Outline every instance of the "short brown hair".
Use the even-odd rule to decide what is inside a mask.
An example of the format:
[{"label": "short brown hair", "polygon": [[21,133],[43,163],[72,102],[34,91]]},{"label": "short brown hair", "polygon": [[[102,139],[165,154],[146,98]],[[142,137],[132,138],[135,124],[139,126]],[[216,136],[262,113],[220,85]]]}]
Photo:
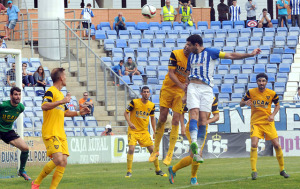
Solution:
[{"label": "short brown hair", "polygon": [[64,68],[54,68],[51,73],[51,78],[53,82],[54,83],[58,81],[60,79],[61,75],[65,70]]}]

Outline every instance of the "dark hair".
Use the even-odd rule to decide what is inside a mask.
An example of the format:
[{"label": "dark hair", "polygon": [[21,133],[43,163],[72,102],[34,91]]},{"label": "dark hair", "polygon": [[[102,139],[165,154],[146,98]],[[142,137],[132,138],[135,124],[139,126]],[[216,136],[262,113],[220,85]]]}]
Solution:
[{"label": "dark hair", "polygon": [[122,61],[121,59],[119,63],[124,63],[123,59]]},{"label": "dark hair", "polygon": [[89,3],[88,2],[87,7],[91,7],[91,4]]},{"label": "dark hair", "polygon": [[61,74],[66,70],[63,68],[54,68],[51,73],[51,78],[54,84],[56,82],[60,79]]},{"label": "dark hair", "polygon": [[44,80],[45,76],[45,72],[43,67],[41,66],[39,66],[34,74],[37,73],[39,74],[39,69],[42,68],[43,70],[42,75]]},{"label": "dark hair", "polygon": [[298,87],[298,90],[300,90],[300,87]]},{"label": "dark hair", "polygon": [[264,8],[263,7],[262,12],[267,11],[267,10],[268,9]]},{"label": "dark hair", "polygon": [[27,65],[27,64],[28,63],[24,62],[21,64],[24,65],[24,64]]},{"label": "dark hair", "polygon": [[10,91],[10,95],[13,95],[14,91],[21,92],[21,89],[18,87],[12,87]]},{"label": "dark hair", "polygon": [[237,0],[232,0],[232,2],[235,1]]},{"label": "dark hair", "polygon": [[256,75],[256,80],[257,80],[262,77],[266,79],[268,82],[268,76],[264,73],[258,73],[260,74]]},{"label": "dark hair", "polygon": [[127,60],[132,59],[132,57],[128,57]]},{"label": "dark hair", "polygon": [[197,43],[201,46],[203,46],[203,41],[201,37],[197,34],[196,34],[189,36],[186,40],[187,42],[191,42],[193,46],[194,45]]},{"label": "dark hair", "polygon": [[144,91],[142,90],[146,90],[149,89],[150,91],[149,87],[147,86],[143,86],[141,90],[142,93]]}]

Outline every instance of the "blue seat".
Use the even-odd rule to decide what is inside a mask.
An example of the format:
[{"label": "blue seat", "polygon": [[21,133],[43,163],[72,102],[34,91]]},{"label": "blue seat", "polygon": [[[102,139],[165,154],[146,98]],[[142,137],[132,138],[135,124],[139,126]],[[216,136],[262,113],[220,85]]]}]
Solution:
[{"label": "blue seat", "polygon": [[141,39],[142,37],[141,31],[139,30],[131,30],[130,32],[132,40],[133,39]]},{"label": "blue seat", "polygon": [[275,82],[275,73],[266,73],[268,77],[268,83],[272,84],[271,83],[271,82]]},{"label": "blue seat", "polygon": [[133,75],[132,77],[132,81],[133,85],[143,85],[143,77],[140,75]]},{"label": "blue seat", "polygon": [[293,63],[293,55],[291,54],[283,54],[282,57],[282,63]]},{"label": "blue seat", "polygon": [[143,37],[146,39],[153,39],[154,37],[154,31],[152,30],[145,30],[143,33]]},{"label": "blue seat", "polygon": [[121,59],[122,60],[123,60],[123,56],[121,57],[113,57],[112,59],[113,65],[118,65]]},{"label": "blue seat", "polygon": [[274,38],[275,37],[269,36],[264,36],[263,39],[263,43],[261,44],[272,47],[273,46]]},{"label": "blue seat", "polygon": [[130,38],[130,34],[128,30],[119,30],[119,37],[120,39],[124,39],[128,40]]},{"label": "blue seat", "polygon": [[268,64],[267,63],[266,68],[267,73],[277,73],[277,64]]},{"label": "blue seat", "polygon": [[277,28],[278,26],[278,20],[276,19],[272,19],[271,22],[273,24],[273,28]]},{"label": "blue seat", "polygon": [[250,41],[250,45],[255,46],[260,46],[261,44],[261,39],[263,38],[259,37],[251,37]]},{"label": "blue seat", "polygon": [[232,93],[232,84],[222,84],[221,87],[221,93]]},{"label": "blue seat", "polygon": [[289,30],[289,36],[298,36],[299,34],[299,27],[290,27]]},{"label": "blue seat", "polygon": [[127,46],[127,41],[124,39],[116,39],[116,47],[119,48],[126,48]]},{"label": "blue seat", "polygon": [[255,64],[254,67],[254,73],[265,73],[266,71],[265,65],[263,64]]},{"label": "blue seat", "polygon": [[[41,96],[37,96],[33,98],[34,104],[35,102],[35,106],[41,107],[42,101],[43,100]],[[35,88],[36,88],[36,87],[35,86]],[[41,115],[42,115],[42,114],[41,113]]]},{"label": "blue seat", "polygon": [[[135,22],[125,22],[126,26],[126,29],[130,31],[131,30],[136,30],[136,26]],[[121,30],[120,29],[120,31],[121,31]]]},{"label": "blue seat", "polygon": [[172,23],[170,22],[162,22],[161,25],[161,30],[172,30]]},{"label": "blue seat", "polygon": [[78,116],[74,117],[73,118],[73,119],[75,126],[85,126],[85,124],[83,118],[84,117]]},{"label": "blue seat", "polygon": [[175,39],[171,38],[166,38],[165,41],[165,47],[171,48],[175,46]]},{"label": "blue seat", "polygon": [[257,83],[248,83],[247,88],[247,90],[254,89],[252,88],[257,88]]},{"label": "blue seat", "polygon": [[[128,75],[127,76],[126,75],[121,77],[122,80],[120,80],[120,85],[124,85],[124,82],[129,85],[133,84],[131,83],[130,78]],[[122,80],[124,80],[122,81]],[[123,81],[125,81],[123,82]]]},{"label": "blue seat", "polygon": [[161,95],[152,95],[152,98],[151,96],[152,101],[154,104],[159,105],[159,96]]},{"label": "blue seat", "polygon": [[244,83],[244,84],[248,83],[248,74],[238,74],[237,77],[237,83]]},{"label": "blue seat", "polygon": [[227,36],[227,30],[225,29],[217,29],[215,30],[216,34],[216,37],[220,38],[223,37],[221,38],[226,38]]},{"label": "blue seat", "polygon": [[237,29],[228,29],[228,37],[239,37],[239,30]]},{"label": "blue seat", "polygon": [[98,124],[96,118],[93,116],[86,116],[84,122],[85,120],[85,125],[91,127],[98,127]]},{"label": "blue seat", "polygon": [[158,77],[159,83],[159,85],[162,85],[165,78],[165,75],[159,75]]},{"label": "blue seat", "polygon": [[227,46],[223,47],[223,52],[227,52],[230,53],[234,52],[234,48],[231,46]]},{"label": "blue seat", "polygon": [[134,49],[130,48],[124,48],[124,56],[127,57],[135,57]]},{"label": "blue seat", "polygon": [[243,96],[243,94],[241,93],[232,93],[231,96],[231,101],[234,101],[238,103],[242,100]]},{"label": "blue seat", "polygon": [[271,54],[270,57],[270,63],[281,63],[281,55],[279,54]]},{"label": "blue seat", "polygon": [[286,83],[275,82],[274,85],[274,91],[278,94],[282,94],[286,91],[285,90]]},{"label": "blue seat", "polygon": [[225,65],[229,65],[232,64],[232,60],[230,59],[221,59],[221,64]]},{"label": "blue seat", "polygon": [[238,46],[242,46],[247,47],[249,44],[249,38],[245,37],[239,37],[238,40]]},{"label": "blue seat", "polygon": [[224,38],[214,38],[214,47],[223,47],[225,43]]},{"label": "blue seat", "polygon": [[145,66],[139,66],[141,65],[137,66],[137,68],[140,72],[143,77],[145,74]]},{"label": "blue seat", "polygon": [[215,74],[214,77],[214,84],[217,85],[221,85],[223,82],[223,76],[220,74]]},{"label": "blue seat", "polygon": [[155,94],[159,95],[160,93],[160,91],[162,87],[162,85],[156,85],[154,86],[155,92]]},{"label": "blue seat", "polygon": [[160,48],[164,47],[164,43],[163,39],[157,38],[159,39],[153,39],[153,47]]},{"label": "blue seat", "polygon": [[95,136],[95,133],[93,128],[83,128],[83,132],[84,136]]},{"label": "blue seat", "polygon": [[279,72],[282,73],[289,73],[290,71],[290,64],[288,63],[283,63],[279,64]]},{"label": "blue seat", "polygon": [[140,87],[137,85],[131,85],[130,87],[132,90],[133,91],[129,90],[129,95],[131,98],[135,98],[136,96],[134,93],[134,92],[139,95],[140,93]]},{"label": "blue seat", "polygon": [[161,48],[161,55],[165,57],[170,57],[170,55],[172,51],[171,47],[163,47],[165,48]]},{"label": "blue seat", "polygon": [[135,49],[139,48],[139,39],[129,39],[128,42],[128,47]]},{"label": "blue seat", "polygon": [[275,36],[275,28],[265,28],[265,35],[263,36],[271,36],[271,37]]},{"label": "blue seat", "polygon": [[158,30],[154,31],[155,33],[155,38],[158,39],[165,39],[166,37],[166,31],[164,30]]},{"label": "blue seat", "polygon": [[253,73],[253,66],[249,64],[243,64],[242,67],[242,73],[247,74]]},{"label": "blue seat", "polygon": [[288,77],[287,73],[277,73],[276,76],[276,82],[285,82],[283,83],[287,82],[288,78]]},{"label": "blue seat", "polygon": [[124,55],[122,48],[114,48],[113,47],[112,52],[113,57],[123,57]]},{"label": "blue seat", "polygon": [[149,25],[149,30],[160,30],[161,26],[158,22],[150,22]]},{"label": "blue seat", "polygon": [[151,45],[151,40],[149,39],[141,39],[140,42],[142,48],[149,48],[153,45]]},{"label": "blue seat", "polygon": [[255,49],[259,47],[257,46],[248,46],[247,48],[247,52],[250,53]]},{"label": "blue seat", "polygon": [[231,21],[223,21],[222,24],[222,29],[232,29],[233,27],[233,22]]},{"label": "blue seat", "polygon": [[260,54],[263,55],[269,55],[271,51],[270,46],[264,45],[262,45],[260,46],[261,52]]},{"label": "blue seat", "polygon": [[106,32],[108,40],[109,39],[117,40],[116,39],[118,38],[116,30],[107,30]]},{"label": "blue seat", "polygon": [[284,53],[287,54],[295,54],[296,53],[295,49],[290,48],[286,47],[285,46]]},{"label": "blue seat", "polygon": [[149,57],[159,57],[160,55],[160,49],[158,48],[149,48]]},{"label": "blue seat", "polygon": [[277,29],[277,35],[280,36],[287,36],[288,30],[286,27],[280,27],[278,28]]},{"label": "blue seat", "polygon": [[148,23],[146,22],[138,22],[136,26],[136,29],[139,30],[148,30],[149,28]]},{"label": "blue seat", "polygon": [[212,47],[212,38],[203,38],[203,46],[207,48]]},{"label": "blue seat", "polygon": [[205,21],[198,21],[197,25],[197,29],[200,30],[204,30],[208,29],[208,23]]},{"label": "blue seat", "polygon": [[158,83],[158,79],[156,78],[148,78],[147,81],[147,85],[157,85]]},{"label": "blue seat", "polygon": [[111,27],[109,22],[100,22],[100,29],[103,30],[111,30]]},{"label": "blue seat", "polygon": [[99,23],[96,27],[97,30],[101,30],[101,27]]},{"label": "blue seat", "polygon": [[98,127],[94,128],[95,137],[96,136],[101,136],[101,135],[105,130],[105,128],[103,127]]},{"label": "blue seat", "polygon": [[197,30],[196,29],[195,23],[192,25],[194,26],[186,25],[186,28],[185,29],[189,31]]},{"label": "blue seat", "polygon": [[216,29],[214,30],[218,29],[221,29],[221,22],[219,21],[211,21],[210,26],[211,29]]},{"label": "blue seat", "polygon": [[148,48],[138,48],[137,51],[137,57],[147,57],[148,55]]},{"label": "blue seat", "polygon": [[214,38],[215,32],[215,30],[213,29],[206,29],[205,28],[204,33],[205,38]]},{"label": "blue seat", "polygon": [[[245,63],[248,64],[255,64],[256,62],[256,57],[247,57],[249,58],[245,58]],[[251,52],[252,52],[252,51],[251,50]]]},{"label": "blue seat", "polygon": [[296,36],[288,36],[287,39],[287,46],[290,47],[296,47],[298,43],[298,35]]},{"label": "blue seat", "polygon": [[[271,89],[269,90],[273,90],[273,88],[272,83],[267,83],[266,88]],[[269,81],[268,80],[268,82],[269,82]]]},{"label": "blue seat", "polygon": [[235,52],[240,53],[246,53],[246,49],[248,49],[246,47],[236,46],[235,48]]},{"label": "blue seat", "polygon": [[215,85],[213,87],[213,93],[216,94],[214,95],[219,94],[219,87]]},{"label": "blue seat", "polygon": [[254,28],[253,31],[253,35],[252,33],[253,37],[262,37],[263,35],[263,28]]},{"label": "blue seat", "polygon": [[233,37],[230,37],[226,38],[226,46],[230,46],[235,47],[237,43],[237,38]]},{"label": "blue seat", "polygon": [[[284,47],[275,47],[277,48],[273,48],[273,54],[283,54],[284,52]],[[276,42],[275,41],[275,43],[276,43]]]},{"label": "blue seat", "polygon": [[260,64],[267,64],[269,61],[269,55],[265,54],[259,54],[257,57],[257,63]]},{"label": "blue seat", "polygon": [[184,48],[186,43],[186,39],[184,38],[178,38],[177,41],[177,47],[179,47]]},{"label": "blue seat", "polygon": [[240,65],[236,65],[232,64],[231,66],[230,64],[230,74],[239,74],[241,69],[241,66]]},{"label": "blue seat", "polygon": [[275,47],[284,47],[286,44],[286,37],[284,36],[275,36]]},{"label": "blue seat", "polygon": [[148,57],[148,64],[151,66],[158,66],[159,64],[159,57]]},{"label": "blue seat", "polygon": [[222,74],[223,75],[228,74],[228,69],[229,71],[228,66],[229,65],[218,65],[218,74]]},{"label": "blue seat", "polygon": [[235,81],[235,75],[231,74],[226,74],[224,77],[224,84],[233,84]]},{"label": "blue seat", "polygon": [[[36,68],[42,65],[41,64],[41,63],[39,58],[30,58],[29,65],[29,67],[36,67]],[[8,62],[13,61],[14,63],[15,59],[11,58],[7,58],[9,59]]]},{"label": "blue seat", "polygon": [[107,37],[106,36],[106,32],[102,30],[96,30],[95,33],[95,39],[97,40],[106,39]]},{"label": "blue seat", "polygon": [[157,66],[146,66],[146,71],[147,77],[153,77],[157,78]]},{"label": "blue seat", "polygon": [[236,29],[240,29],[245,28],[245,22],[243,21],[235,21],[234,24],[234,28]]},{"label": "blue seat", "polygon": [[191,31],[191,34],[194,35],[198,35],[202,36],[202,31],[198,29],[199,30],[195,30]]},{"label": "blue seat", "polygon": [[175,39],[179,38],[178,37],[178,35],[179,31],[177,30],[168,30],[167,32],[168,38]]},{"label": "blue seat", "polygon": [[23,120],[23,126],[26,128],[32,128],[33,126],[31,119],[28,117],[24,117]]},{"label": "blue seat", "polygon": [[176,30],[184,30],[184,24],[181,22],[182,23],[174,22],[173,23],[173,29]]},{"label": "blue seat", "polygon": [[250,83],[256,83],[256,78],[257,74],[255,73],[251,74],[250,73],[249,79],[250,77]]},{"label": "blue seat", "polygon": [[185,39],[189,37],[190,35],[190,31],[186,30],[180,30],[179,33],[179,37]]},{"label": "blue seat", "polygon": [[249,28],[242,28],[240,31],[240,36],[242,37],[246,37],[250,38],[251,34],[251,29]]},{"label": "blue seat", "polygon": [[168,66],[169,60],[170,60],[169,56],[164,56],[160,57],[160,65],[165,66],[163,65]]},{"label": "blue seat", "polygon": [[168,72],[168,66],[158,66],[158,75],[166,75]]},{"label": "blue seat", "polygon": [[236,83],[233,85],[234,93],[243,93],[241,94],[245,93],[245,84],[241,83]]},{"label": "blue seat", "polygon": [[219,106],[223,107],[228,105],[226,104],[228,103],[224,103],[222,102],[226,102],[230,101],[230,98],[228,93],[220,93],[218,97]]}]

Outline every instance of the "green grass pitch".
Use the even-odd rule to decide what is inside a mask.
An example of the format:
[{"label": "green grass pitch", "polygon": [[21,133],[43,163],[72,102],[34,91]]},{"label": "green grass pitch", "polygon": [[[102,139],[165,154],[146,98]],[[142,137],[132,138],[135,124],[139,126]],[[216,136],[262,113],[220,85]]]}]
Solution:
[{"label": "green grass pitch", "polygon": [[[199,167],[198,176],[199,188],[205,188],[220,189],[224,188],[229,189],[241,188],[245,189],[249,188],[282,189],[292,189],[300,188],[300,157],[285,157],[285,165],[286,171],[290,174],[290,178],[286,179],[279,175],[279,169],[276,157],[259,157],[257,165],[258,171],[258,180],[252,181],[250,177],[251,171],[249,158],[212,159],[208,159]],[[131,189],[152,188],[171,188],[175,189],[188,188],[196,188],[190,185],[190,180],[191,166],[187,167],[178,171],[173,185],[169,184],[168,177],[155,176],[153,163],[145,162],[141,163],[133,163],[133,170],[131,178],[125,178],[126,170],[126,163],[112,164],[99,164],[77,165],[68,165],[63,178],[58,188],[61,189],[86,189],[107,188],[112,189],[127,188]],[[23,180],[23,178],[16,178],[12,179],[0,179],[0,189],[19,189],[30,188],[31,183]],[[27,172],[34,180],[43,167],[27,167]],[[43,182],[40,188],[43,189],[49,188],[54,170]],[[164,172],[168,173],[167,167],[160,162],[160,166]],[[178,160],[173,160],[172,165],[178,162]]]}]

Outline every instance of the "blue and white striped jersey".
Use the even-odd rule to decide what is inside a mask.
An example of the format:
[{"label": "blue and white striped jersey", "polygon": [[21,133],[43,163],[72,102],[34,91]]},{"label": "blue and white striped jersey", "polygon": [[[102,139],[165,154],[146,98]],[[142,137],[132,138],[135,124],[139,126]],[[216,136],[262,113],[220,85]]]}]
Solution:
[{"label": "blue and white striped jersey", "polygon": [[290,0],[290,7],[292,8],[291,13],[291,15],[300,15],[300,0]]},{"label": "blue and white striped jersey", "polygon": [[210,86],[213,87],[213,77],[215,64],[217,59],[220,58],[224,58],[225,54],[225,53],[220,51],[220,50],[212,48],[205,48],[203,51],[198,54],[191,53],[189,56],[187,66],[187,70],[191,72],[190,73],[189,78],[193,78],[198,79],[204,82]]},{"label": "blue and white striped jersey", "polygon": [[240,20],[240,16],[241,12],[240,6],[236,5],[234,8],[233,4],[231,7],[230,5],[229,12],[231,15],[231,21],[238,21]]}]

